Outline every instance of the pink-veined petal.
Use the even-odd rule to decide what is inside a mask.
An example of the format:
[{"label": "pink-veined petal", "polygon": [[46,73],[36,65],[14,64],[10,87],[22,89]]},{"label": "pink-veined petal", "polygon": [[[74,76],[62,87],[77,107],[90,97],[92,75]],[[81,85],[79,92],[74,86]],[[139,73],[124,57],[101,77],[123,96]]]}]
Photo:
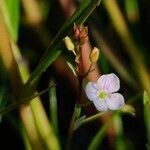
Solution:
[{"label": "pink-veined petal", "polygon": [[93,82],[89,82],[86,86],[85,91],[87,96],[89,100],[93,101],[94,100],[98,97],[98,93],[99,91],[97,84]]},{"label": "pink-veined petal", "polygon": [[108,109],[107,104],[105,100],[101,100],[98,98],[93,101],[94,105],[98,111],[107,111]]},{"label": "pink-veined petal", "polygon": [[108,74],[100,76],[100,77],[97,81],[97,83],[99,87],[101,90],[105,90],[109,92],[110,93],[117,92],[120,88],[120,82],[118,77],[113,73],[109,74]]},{"label": "pink-veined petal", "polygon": [[109,98],[106,99],[106,101],[107,105],[110,110],[116,110],[121,108],[124,104],[124,97],[119,93],[115,93],[111,94]]}]

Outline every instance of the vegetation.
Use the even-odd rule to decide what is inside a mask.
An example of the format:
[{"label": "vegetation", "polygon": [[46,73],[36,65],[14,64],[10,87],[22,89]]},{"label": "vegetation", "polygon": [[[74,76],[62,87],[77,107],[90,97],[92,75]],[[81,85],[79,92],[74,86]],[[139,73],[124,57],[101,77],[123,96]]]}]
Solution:
[{"label": "vegetation", "polygon": [[0,140],[0,149],[53,150],[68,149],[87,149],[91,150],[102,149],[131,150],[129,149],[150,149],[150,121],[149,117],[150,109],[150,99],[149,50],[150,46],[149,41],[150,26],[149,11],[150,2],[147,0],[143,1],[139,0],[68,0],[64,1],[40,0],[1,0],[0,3]]}]

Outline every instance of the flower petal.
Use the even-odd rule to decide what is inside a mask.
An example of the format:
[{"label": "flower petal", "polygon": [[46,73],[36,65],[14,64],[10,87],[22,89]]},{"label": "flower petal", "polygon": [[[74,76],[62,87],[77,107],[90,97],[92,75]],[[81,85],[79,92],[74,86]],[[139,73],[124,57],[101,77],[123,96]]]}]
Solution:
[{"label": "flower petal", "polygon": [[98,111],[107,111],[108,109],[107,104],[105,100],[102,100],[98,98],[93,101],[93,102],[95,106]]},{"label": "flower petal", "polygon": [[97,83],[99,87],[101,90],[105,90],[111,93],[116,92],[119,90],[120,86],[120,82],[118,77],[113,73],[109,74],[108,74],[100,76],[100,77],[97,81]]},{"label": "flower petal", "polygon": [[109,109],[112,110],[116,110],[121,108],[124,104],[124,97],[119,93],[114,93],[112,94],[111,94],[109,98],[106,99],[106,103],[107,103]]},{"label": "flower petal", "polygon": [[93,101],[94,100],[98,97],[98,93],[99,91],[97,84],[93,82],[89,82],[86,86],[85,91],[87,96],[89,100]]}]

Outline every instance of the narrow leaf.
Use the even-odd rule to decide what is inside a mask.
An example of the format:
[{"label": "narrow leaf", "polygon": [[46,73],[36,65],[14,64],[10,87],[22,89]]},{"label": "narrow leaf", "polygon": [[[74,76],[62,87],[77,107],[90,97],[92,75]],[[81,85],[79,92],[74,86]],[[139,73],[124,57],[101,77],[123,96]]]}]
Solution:
[{"label": "narrow leaf", "polygon": [[[56,91],[56,87],[54,86],[50,89],[49,93],[50,103],[50,113],[52,126],[57,136],[59,135],[58,126],[58,122],[57,107],[57,102]],[[52,86],[54,83],[54,81],[51,81]]]},{"label": "narrow leaf", "polygon": [[4,0],[3,2],[2,0],[1,6],[0,4],[1,8],[5,21],[7,22],[5,22],[8,28],[11,38],[15,41],[17,41],[18,37],[19,24],[20,8],[20,0]]},{"label": "narrow leaf", "polygon": [[75,76],[77,76],[75,67],[70,63],[68,61],[67,64],[72,71]]},{"label": "narrow leaf", "polygon": [[148,149],[150,149],[150,116],[149,118],[150,110],[150,101],[146,91],[144,91],[143,99],[144,109],[144,118],[146,129],[147,133],[146,131],[147,135],[148,142],[147,145]]},{"label": "narrow leaf", "polygon": [[[53,62],[56,58],[60,55],[62,47],[61,49],[61,47],[63,38],[67,36],[72,29],[75,22],[78,26],[79,25],[83,24],[88,17],[93,11],[96,7],[101,1],[102,0],[95,0],[91,1],[87,0],[83,0],[83,1],[79,7],[73,15],[73,16],[66,21],[54,39],[50,45],[48,49],[45,53],[40,63],[31,75],[24,87],[23,89],[24,93],[28,92],[27,93],[32,90],[32,92],[34,92],[37,82],[41,75]],[[32,94],[31,92],[30,94]]]},{"label": "narrow leaf", "polygon": [[98,148],[102,141],[105,135],[107,130],[110,126],[114,117],[114,114],[112,114],[112,115],[109,119],[99,130],[91,142],[88,148],[88,150],[94,150],[98,149]]}]

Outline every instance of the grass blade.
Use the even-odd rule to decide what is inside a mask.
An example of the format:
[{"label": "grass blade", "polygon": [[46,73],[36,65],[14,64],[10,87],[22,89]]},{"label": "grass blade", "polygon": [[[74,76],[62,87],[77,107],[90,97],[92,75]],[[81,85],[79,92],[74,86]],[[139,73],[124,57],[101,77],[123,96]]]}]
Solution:
[{"label": "grass blade", "polygon": [[150,110],[150,101],[146,91],[144,91],[143,99],[144,109],[144,119],[146,128],[147,138],[148,143],[147,144],[147,149],[150,149],[150,116],[149,118]]},{"label": "grass blade", "polygon": [[71,18],[66,21],[54,39],[50,45],[48,49],[45,53],[40,63],[31,75],[24,87],[23,90],[23,91],[27,91],[22,93],[26,93],[25,96],[29,91],[33,91],[29,94],[33,94],[31,93],[34,92],[37,82],[40,77],[40,76],[53,62],[60,54],[62,49],[61,47],[62,43],[62,40],[72,29],[75,22],[78,26],[79,25],[83,24],[88,17],[93,11],[96,7],[101,1],[102,0],[95,0],[91,1],[87,0],[84,0],[76,11]]},{"label": "grass blade", "polygon": [[[57,109],[57,101],[56,92],[56,88],[54,85],[49,91],[50,105],[50,109],[51,123],[55,133],[58,137],[59,134],[58,128],[58,124]],[[53,83],[55,82],[51,81],[51,85],[55,84]]]},{"label": "grass blade", "polygon": [[100,127],[100,129],[91,142],[88,148],[88,150],[94,150],[98,149],[98,147],[101,143],[104,137],[107,130],[110,126],[114,117],[114,115],[112,115],[110,119],[109,117],[109,119],[102,127],[101,129]]},{"label": "grass blade", "polygon": [[5,17],[6,24],[10,33],[11,37],[14,41],[17,41],[18,37],[19,25],[20,9],[20,0],[14,0],[16,1],[10,0],[4,0],[3,2],[2,0],[1,6],[0,4],[3,13],[4,19]]}]

